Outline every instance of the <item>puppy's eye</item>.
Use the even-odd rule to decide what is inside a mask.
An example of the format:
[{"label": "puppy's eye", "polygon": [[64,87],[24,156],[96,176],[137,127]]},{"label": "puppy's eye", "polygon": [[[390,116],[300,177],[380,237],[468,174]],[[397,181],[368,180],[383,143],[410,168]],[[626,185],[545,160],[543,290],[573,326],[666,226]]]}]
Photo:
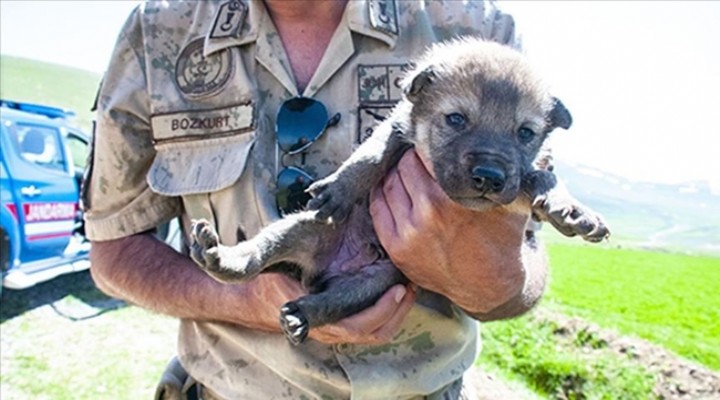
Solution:
[{"label": "puppy's eye", "polygon": [[518,138],[521,143],[528,143],[532,141],[536,135],[535,132],[528,128],[524,127],[519,129],[517,134]]},{"label": "puppy's eye", "polygon": [[459,113],[452,113],[447,115],[446,116],[446,121],[447,125],[454,127],[462,127],[465,123],[466,120],[464,115],[463,115]]}]

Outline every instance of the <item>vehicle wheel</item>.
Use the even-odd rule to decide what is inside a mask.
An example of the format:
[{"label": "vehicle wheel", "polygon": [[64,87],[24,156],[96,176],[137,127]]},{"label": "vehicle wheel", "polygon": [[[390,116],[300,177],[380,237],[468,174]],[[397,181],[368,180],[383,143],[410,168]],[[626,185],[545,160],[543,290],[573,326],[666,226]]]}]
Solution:
[{"label": "vehicle wheel", "polygon": [[6,271],[9,270],[10,264],[10,240],[8,235],[4,230],[0,230],[0,296],[2,293],[3,288],[2,283],[2,279]]},{"label": "vehicle wheel", "polygon": [[10,239],[8,234],[4,230],[0,230],[0,271],[3,273],[9,270],[10,264]]}]

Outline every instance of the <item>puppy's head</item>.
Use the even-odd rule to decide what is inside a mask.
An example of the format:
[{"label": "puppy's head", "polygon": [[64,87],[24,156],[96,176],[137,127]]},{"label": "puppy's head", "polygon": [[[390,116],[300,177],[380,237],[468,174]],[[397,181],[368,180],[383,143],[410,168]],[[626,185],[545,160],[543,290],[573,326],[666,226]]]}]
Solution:
[{"label": "puppy's head", "polygon": [[431,162],[438,182],[451,198],[464,206],[479,210],[510,203],[518,197],[522,176],[532,168],[532,164],[549,132],[557,127],[570,128],[571,116],[559,100],[551,96],[520,53],[501,45],[476,39],[465,38],[432,47],[407,75],[403,82],[406,100],[411,104],[410,118],[412,141],[420,154]]}]

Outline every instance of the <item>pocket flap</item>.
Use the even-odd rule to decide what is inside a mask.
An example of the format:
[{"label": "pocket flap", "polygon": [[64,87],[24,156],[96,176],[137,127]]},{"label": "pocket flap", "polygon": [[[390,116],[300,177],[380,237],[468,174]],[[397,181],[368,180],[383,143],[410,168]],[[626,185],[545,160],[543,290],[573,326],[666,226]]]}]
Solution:
[{"label": "pocket flap", "polygon": [[155,192],[163,195],[174,196],[212,192],[228,187],[238,180],[245,167],[248,156],[254,142],[255,131],[247,131],[242,133],[224,137],[174,142],[164,142],[156,143],[157,154],[147,175],[147,181],[151,189]]}]

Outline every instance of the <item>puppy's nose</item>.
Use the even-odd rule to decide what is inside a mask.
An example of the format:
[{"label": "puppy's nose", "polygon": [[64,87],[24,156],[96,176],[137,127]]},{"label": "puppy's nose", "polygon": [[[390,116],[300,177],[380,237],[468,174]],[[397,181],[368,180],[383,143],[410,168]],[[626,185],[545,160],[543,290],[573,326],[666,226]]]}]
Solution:
[{"label": "puppy's nose", "polygon": [[506,177],[504,171],[498,168],[485,166],[475,166],[471,172],[472,178],[475,183],[476,189],[482,191],[500,192],[505,187]]}]

